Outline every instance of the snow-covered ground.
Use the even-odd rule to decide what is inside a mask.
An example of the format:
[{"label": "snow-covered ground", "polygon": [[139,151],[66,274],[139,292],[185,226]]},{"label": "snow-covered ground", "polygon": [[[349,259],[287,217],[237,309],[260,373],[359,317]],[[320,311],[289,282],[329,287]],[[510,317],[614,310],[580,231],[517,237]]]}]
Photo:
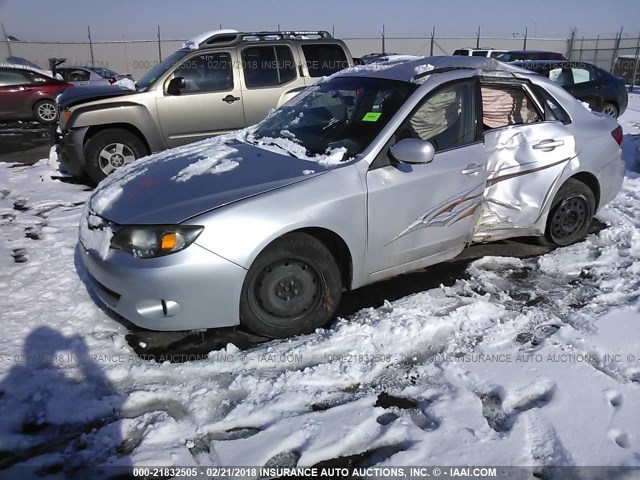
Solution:
[{"label": "snow-covered ground", "polygon": [[[51,178],[54,167],[44,160],[30,167],[0,164],[0,468],[18,465],[48,466],[44,473],[62,470],[67,477],[78,465],[311,465],[345,456],[367,465],[640,465],[640,176],[630,171],[616,200],[597,216],[609,226],[578,244],[532,258],[487,257],[471,262],[463,275],[451,285],[420,292],[334,322],[325,330],[291,340],[270,342],[242,351],[231,344],[203,360],[179,363],[142,361],[124,339],[129,329],[96,305],[82,280],[85,273],[75,253],[79,217],[89,189]],[[629,108],[620,121],[625,131],[624,157],[630,169],[640,170],[640,95],[631,95]]]}]

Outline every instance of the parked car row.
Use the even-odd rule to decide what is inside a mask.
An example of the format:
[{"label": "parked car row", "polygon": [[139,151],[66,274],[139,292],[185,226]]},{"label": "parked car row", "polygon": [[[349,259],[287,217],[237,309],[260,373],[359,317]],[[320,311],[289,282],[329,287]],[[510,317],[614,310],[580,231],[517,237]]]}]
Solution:
[{"label": "parked car row", "polygon": [[56,97],[68,87],[98,84],[113,84],[127,80],[132,81],[131,75],[122,75],[105,68],[87,66],[83,67],[57,67],[55,71],[41,69],[38,65],[18,57],[8,57],[7,62],[0,62],[0,120],[5,121],[28,120],[35,120],[44,124],[55,124],[58,120],[58,109],[56,105]]}]

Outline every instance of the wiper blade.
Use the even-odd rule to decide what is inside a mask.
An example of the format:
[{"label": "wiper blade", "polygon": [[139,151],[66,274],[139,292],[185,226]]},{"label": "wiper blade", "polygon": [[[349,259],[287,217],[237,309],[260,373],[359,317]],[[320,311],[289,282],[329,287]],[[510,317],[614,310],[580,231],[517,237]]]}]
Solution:
[{"label": "wiper blade", "polygon": [[269,141],[263,141],[254,137],[253,141],[246,139],[247,142],[256,146],[264,145],[265,146],[271,146],[276,147],[285,152],[289,155],[297,159],[302,159],[300,157],[288,149],[279,144],[275,142]]}]

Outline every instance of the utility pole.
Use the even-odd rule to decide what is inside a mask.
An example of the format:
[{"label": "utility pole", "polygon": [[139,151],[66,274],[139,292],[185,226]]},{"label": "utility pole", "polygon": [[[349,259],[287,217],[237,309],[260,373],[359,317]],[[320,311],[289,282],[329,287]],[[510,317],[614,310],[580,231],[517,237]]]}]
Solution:
[{"label": "utility pole", "polygon": [[158,24],[157,29],[158,48],[159,58],[159,62],[162,62],[161,42],[161,38],[160,27]]},{"label": "utility pole", "polygon": [[528,30],[528,26],[525,27],[524,41],[523,46],[523,50],[526,50],[527,48],[527,44]]},{"label": "utility pole", "polygon": [[580,52],[578,61],[581,62],[582,60],[583,53],[584,47],[584,35],[581,39]]},{"label": "utility pole", "polygon": [[1,24],[3,33],[6,41],[9,54],[9,56],[12,56],[10,41],[6,33],[5,27],[3,23]]},{"label": "utility pole", "polygon": [[477,49],[480,48],[480,35],[481,29],[479,25],[476,37],[476,47]]},{"label": "utility pole", "polygon": [[617,34],[613,52],[611,62],[610,68],[609,72],[612,73],[614,68],[615,62],[617,58],[619,50],[622,35],[623,31],[623,27],[621,27],[619,34]]},{"label": "utility pole", "polygon": [[569,60],[573,59],[571,58],[573,50],[573,46],[577,29],[574,27],[571,31],[571,35],[569,40],[568,43],[568,49],[567,56],[568,60]]},{"label": "utility pole", "polygon": [[638,64],[640,60],[640,34],[639,32],[637,43],[635,55],[635,63],[632,77],[631,79],[629,91],[633,93],[634,85],[636,80],[636,76],[638,71]]},{"label": "utility pole", "polygon": [[382,29],[382,51],[383,55],[386,51],[385,48],[385,27],[383,24]]},{"label": "utility pole", "polygon": [[91,35],[90,26],[88,26],[88,35],[90,51],[91,61],[91,65],[94,66],[94,54],[93,50],[92,39]]},{"label": "utility pole", "polygon": [[434,45],[435,31],[435,26],[433,26],[432,30],[430,46],[430,56],[433,56]]}]

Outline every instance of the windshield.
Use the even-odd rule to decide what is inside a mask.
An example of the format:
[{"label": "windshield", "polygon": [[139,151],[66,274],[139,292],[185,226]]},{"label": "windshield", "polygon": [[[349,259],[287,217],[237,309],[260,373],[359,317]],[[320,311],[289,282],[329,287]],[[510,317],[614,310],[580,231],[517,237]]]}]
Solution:
[{"label": "windshield", "polygon": [[188,49],[182,49],[175,52],[147,72],[141,79],[136,82],[136,86],[138,90],[145,90],[150,86],[166,71],[173,66],[178,64],[182,58],[192,51]]},{"label": "windshield", "polygon": [[[258,125],[252,137],[259,143],[274,144],[276,139],[284,139],[296,145],[294,149],[283,147],[294,156],[298,156],[298,152],[306,150],[306,156],[326,155],[337,149],[341,149],[345,153],[343,159],[354,156],[362,152],[379,133],[417,87],[415,84],[394,80],[360,77],[337,77],[309,88],[288,102]],[[283,142],[276,142],[282,146]]]}]

